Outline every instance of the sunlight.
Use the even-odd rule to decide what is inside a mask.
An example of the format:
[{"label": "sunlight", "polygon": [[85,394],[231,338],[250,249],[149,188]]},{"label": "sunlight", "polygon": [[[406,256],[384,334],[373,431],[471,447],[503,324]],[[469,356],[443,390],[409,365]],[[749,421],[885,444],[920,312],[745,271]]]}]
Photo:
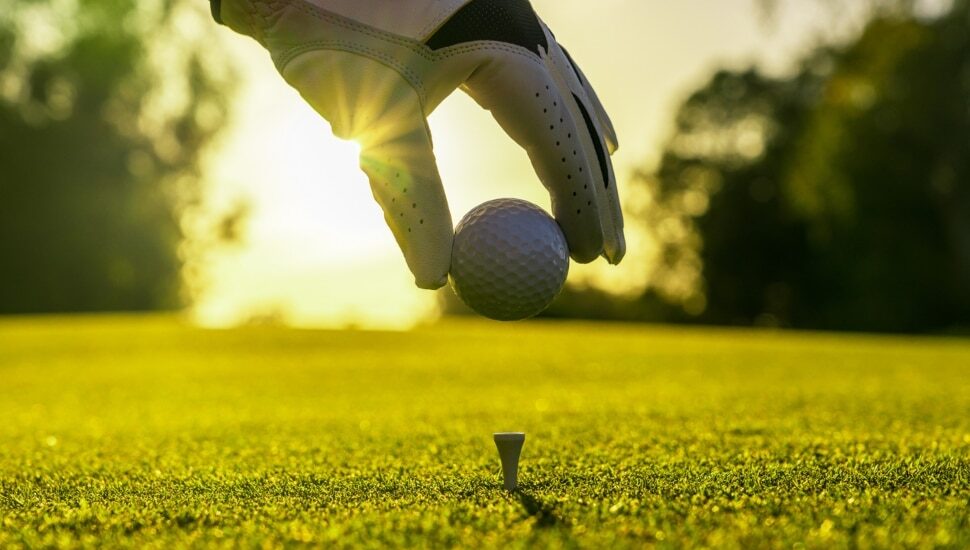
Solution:
[{"label": "sunlight", "polygon": [[274,128],[266,128],[270,135],[280,138],[266,144],[266,153],[273,166],[272,174],[266,174],[257,191],[258,199],[250,228],[256,239],[281,245],[284,249],[297,250],[303,261],[319,260],[330,265],[337,258],[348,263],[377,256],[386,242],[381,214],[370,194],[367,180],[356,164],[360,147],[353,142],[339,140],[331,135],[328,126],[308,108],[294,107]]},{"label": "sunlight", "polygon": [[[193,317],[204,326],[227,326],[245,322],[281,322],[301,326],[359,326],[403,329],[434,313],[434,294],[418,291],[370,190],[369,182],[359,167],[360,144],[336,138],[327,122],[274,72],[271,65],[253,65],[237,102],[240,116],[218,156],[213,157],[211,202],[225,204],[242,199],[251,205],[242,246],[217,252],[205,267],[206,279],[214,282],[197,301]],[[258,56],[258,46],[243,43],[237,56]]]},{"label": "sunlight", "polygon": [[[222,251],[205,266],[209,289],[196,300],[195,317],[203,324],[224,326],[251,320],[272,319],[308,326],[406,327],[435,315],[435,294],[417,289],[359,163],[360,145],[333,137],[352,135],[387,106],[371,100],[363,106],[338,93],[327,106],[336,125],[333,129],[276,72],[265,53],[256,43],[225,34],[226,53],[238,59],[244,72],[236,108],[237,118],[209,167],[213,203],[226,204],[243,199],[251,205],[245,240],[238,249]],[[686,90],[716,62],[763,58],[777,66],[794,52],[814,19],[786,9],[773,37],[765,38],[758,28],[750,0],[730,0],[731,25],[725,25],[720,10],[712,11],[702,0],[687,0],[681,4],[617,1],[626,14],[618,24],[616,10],[589,11],[587,3],[576,0],[536,0],[536,7],[561,36],[599,90],[621,137],[621,147],[614,159],[622,199],[628,205],[639,199],[627,183],[631,174],[657,160],[655,154],[670,128],[669,113]],[[456,92],[429,118],[437,161],[455,223],[472,207],[495,197],[519,197],[549,208],[549,200],[524,152],[508,139],[489,115],[465,95]],[[656,248],[629,218],[627,239],[631,249],[621,266],[572,266],[571,280],[623,293],[640,292],[644,273],[652,268]],[[666,54],[625,56],[618,64],[614,43],[634,52],[662,52]],[[335,94],[333,75],[324,71],[329,78],[317,78],[322,93]],[[363,138],[385,143],[393,137],[377,131]]]}]

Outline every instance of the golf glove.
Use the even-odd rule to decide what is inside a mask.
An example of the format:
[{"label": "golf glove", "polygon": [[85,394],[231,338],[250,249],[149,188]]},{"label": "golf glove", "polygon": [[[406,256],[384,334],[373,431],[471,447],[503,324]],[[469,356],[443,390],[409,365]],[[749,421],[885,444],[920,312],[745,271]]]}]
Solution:
[{"label": "golf glove", "polygon": [[612,263],[619,263],[625,252],[622,217],[610,155],[617,149],[617,138],[611,122],[587,78],[525,0],[210,0],[215,20],[254,39],[268,50],[279,72],[331,126],[336,137],[356,140],[361,146],[360,165],[368,177],[375,196],[420,288],[434,289],[446,284],[451,260],[453,225],[437,167],[426,117],[459,86],[492,115],[511,138],[527,151],[538,176],[551,195],[553,212],[566,237],[573,260],[588,264],[602,254]]}]

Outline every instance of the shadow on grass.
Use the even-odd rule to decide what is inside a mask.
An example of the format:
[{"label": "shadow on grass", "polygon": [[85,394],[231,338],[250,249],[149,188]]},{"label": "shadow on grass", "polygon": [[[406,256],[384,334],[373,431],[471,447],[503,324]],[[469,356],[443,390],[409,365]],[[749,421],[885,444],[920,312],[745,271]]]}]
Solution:
[{"label": "shadow on grass", "polygon": [[518,498],[528,515],[536,519],[534,529],[546,529],[555,527],[568,529],[568,524],[564,519],[557,515],[554,507],[543,503],[537,499],[527,490],[520,488],[515,490],[514,495]]}]

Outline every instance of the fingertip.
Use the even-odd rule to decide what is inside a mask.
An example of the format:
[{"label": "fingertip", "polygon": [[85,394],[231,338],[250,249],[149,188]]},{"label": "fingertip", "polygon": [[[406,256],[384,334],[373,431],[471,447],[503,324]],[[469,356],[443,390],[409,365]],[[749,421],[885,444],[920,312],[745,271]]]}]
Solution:
[{"label": "fingertip", "polygon": [[607,149],[611,157],[619,150],[619,145],[615,136],[611,137],[607,136]]},{"label": "fingertip", "polygon": [[621,230],[616,237],[616,242],[606,248],[603,255],[611,265],[616,265],[620,264],[626,254],[627,249],[624,235]]},{"label": "fingertip", "polygon": [[448,281],[447,274],[437,279],[416,278],[415,283],[418,288],[425,290],[437,290],[445,286]]},{"label": "fingertip", "polygon": [[601,255],[601,250],[597,250],[593,251],[592,249],[580,250],[572,250],[571,248],[570,253],[571,258],[576,262],[582,264],[587,264],[596,260]]},{"label": "fingertip", "polygon": [[584,264],[591,263],[602,254],[604,245],[603,235],[597,221],[571,219],[568,214],[557,212],[556,220],[562,230],[568,245],[570,257],[578,263]]}]

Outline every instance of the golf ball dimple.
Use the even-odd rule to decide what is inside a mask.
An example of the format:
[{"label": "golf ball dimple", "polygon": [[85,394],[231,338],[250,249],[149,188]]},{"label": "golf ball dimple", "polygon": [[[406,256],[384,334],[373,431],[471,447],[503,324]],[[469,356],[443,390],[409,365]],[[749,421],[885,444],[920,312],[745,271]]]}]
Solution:
[{"label": "golf ball dimple", "polygon": [[562,289],[569,269],[569,251],[565,237],[555,220],[539,207],[529,202],[517,199],[497,199],[482,204],[471,211],[461,220],[456,230],[452,255],[450,283],[455,292],[464,303],[483,316],[500,321],[522,320],[539,314],[549,306]]}]

